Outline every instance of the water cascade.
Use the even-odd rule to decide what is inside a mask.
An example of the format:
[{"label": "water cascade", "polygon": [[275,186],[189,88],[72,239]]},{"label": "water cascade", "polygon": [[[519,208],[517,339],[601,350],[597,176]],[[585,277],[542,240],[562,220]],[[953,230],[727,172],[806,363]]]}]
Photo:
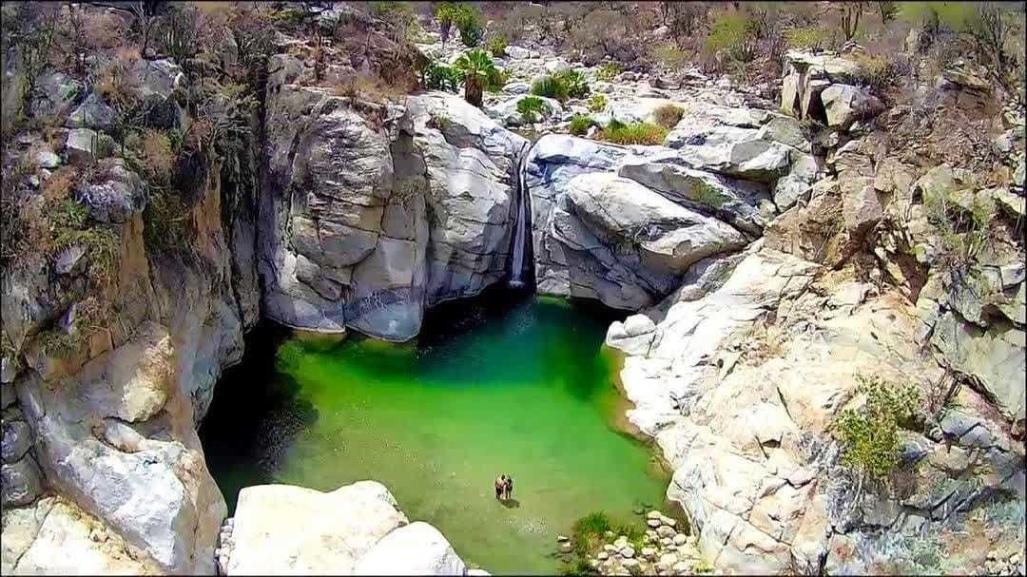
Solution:
[{"label": "water cascade", "polygon": [[521,154],[521,160],[518,169],[518,185],[517,196],[518,210],[515,234],[513,242],[513,254],[509,287],[518,288],[524,285],[523,274],[526,248],[528,229],[530,224],[528,216],[528,205],[530,201],[529,193],[525,185],[524,178],[523,164],[527,154]]}]

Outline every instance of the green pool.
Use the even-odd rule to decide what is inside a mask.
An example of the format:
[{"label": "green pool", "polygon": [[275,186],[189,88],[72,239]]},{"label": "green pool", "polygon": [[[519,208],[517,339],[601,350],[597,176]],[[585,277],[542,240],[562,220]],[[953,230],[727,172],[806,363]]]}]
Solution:
[{"label": "green pool", "polygon": [[[638,507],[662,504],[667,478],[647,448],[612,425],[624,407],[612,381],[612,361],[600,350],[609,315],[580,305],[504,292],[486,298],[448,305],[428,316],[418,343],[398,345],[355,336],[336,343],[290,337],[279,329],[262,328],[250,342],[246,362],[223,378],[201,433],[211,469],[232,509],[240,487],[276,481],[327,490],[362,479],[375,479],[387,485],[411,520],[426,520],[442,530],[466,561],[496,573],[555,573],[561,565],[554,555],[557,534],[566,534],[575,519],[598,509],[627,522]],[[494,499],[493,479],[502,472],[515,478],[515,501],[505,506]]]}]

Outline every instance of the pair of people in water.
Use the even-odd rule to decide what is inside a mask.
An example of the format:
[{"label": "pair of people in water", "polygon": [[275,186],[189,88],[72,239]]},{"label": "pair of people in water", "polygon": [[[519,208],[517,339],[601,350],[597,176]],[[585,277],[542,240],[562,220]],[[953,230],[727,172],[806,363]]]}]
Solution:
[{"label": "pair of people in water", "polygon": [[508,500],[512,497],[513,485],[513,478],[505,474],[503,474],[495,480],[495,490],[496,498],[502,501]]}]

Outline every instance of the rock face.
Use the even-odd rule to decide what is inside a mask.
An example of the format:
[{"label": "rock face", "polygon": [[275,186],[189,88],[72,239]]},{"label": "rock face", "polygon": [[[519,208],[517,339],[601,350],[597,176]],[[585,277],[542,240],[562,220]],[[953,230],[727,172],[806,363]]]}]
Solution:
[{"label": "rock face", "polygon": [[[8,542],[8,505],[32,503],[37,529],[26,532],[17,571],[213,573],[213,547],[225,509],[224,501],[206,467],[195,427],[207,408],[221,369],[241,359],[243,331],[258,319],[253,207],[246,197],[254,191],[245,182],[223,182],[219,174],[208,175],[183,196],[179,217],[188,223],[189,245],[156,247],[145,236],[144,212],[152,192],[124,162],[116,158],[97,161],[67,196],[111,242],[98,248],[88,237],[48,259],[32,249],[5,270],[3,289],[4,542]],[[178,74],[170,63],[139,64],[138,97],[152,99],[151,111],[178,109],[170,99]],[[66,152],[72,161],[92,160],[98,133],[84,128],[70,131]],[[66,505],[50,507],[37,498],[45,492],[56,492]],[[62,565],[73,550],[76,566]],[[103,285],[94,280],[99,270],[106,271]]]},{"label": "rock face", "polygon": [[319,331],[342,331],[347,327],[390,340],[407,340],[418,333],[424,308],[448,299],[474,295],[505,274],[518,197],[517,168],[527,142],[502,128],[458,97],[438,93],[409,98],[405,110],[380,110],[391,115],[376,122],[354,102],[294,85],[296,71],[285,62],[269,88],[268,130],[275,135],[269,149],[272,188],[261,207],[261,268],[267,289],[263,298],[267,316],[287,325]]},{"label": "rock face", "polygon": [[410,524],[387,489],[381,484],[371,481],[363,481],[326,493],[285,485],[270,485],[247,487],[240,492],[232,534],[233,548],[227,567],[227,575],[281,574],[382,575],[464,575],[467,568],[443,536],[432,526],[422,522]]},{"label": "rock face", "polygon": [[[698,300],[676,301],[665,313],[649,312],[658,322],[629,320],[612,326],[606,343],[628,354],[621,376],[626,393],[635,406],[628,419],[656,440],[675,472],[667,497],[681,504],[701,531],[699,548],[719,571],[739,573],[797,571],[864,572],[871,567],[891,572],[908,572],[919,567],[906,561],[904,535],[922,535],[929,550],[944,548],[950,554],[943,565],[924,565],[936,571],[967,571],[983,560],[984,551],[976,545],[943,546],[963,522],[974,525],[989,542],[1004,546],[1017,542],[1016,528],[987,519],[1009,508],[1022,512],[1022,483],[1016,471],[1024,458],[999,422],[975,417],[964,423],[941,424],[953,430],[961,452],[979,441],[983,459],[998,473],[990,477],[950,461],[943,435],[916,438],[921,480],[908,495],[883,495],[859,489],[856,479],[838,464],[838,452],[823,436],[839,411],[850,403],[860,375],[877,375],[894,382],[926,386],[939,380],[942,372],[916,346],[916,313],[895,293],[868,298],[870,287],[820,274],[815,265],[756,245],[746,255],[722,286]],[[987,432],[981,441],[965,435],[974,425]],[[975,405],[981,400],[965,390],[959,404]],[[985,495],[992,495],[987,504],[973,505]]]},{"label": "rock face", "polygon": [[[737,109],[714,110],[720,120],[705,118],[696,129],[690,116],[680,122],[678,149],[659,147],[623,147],[562,135],[546,135],[530,151],[524,167],[524,182],[531,195],[536,281],[539,292],[597,299],[614,308],[635,310],[654,305],[679,286],[682,275],[695,263],[713,255],[736,252],[758,235],[775,211],[770,194],[776,175],[788,174],[794,153],[798,159],[810,156],[792,146],[763,138],[768,134],[807,149],[809,144],[800,134],[780,127],[765,131],[755,128],[767,120],[766,114],[747,116]],[[701,131],[706,127],[710,140],[695,140],[683,133]],[[752,154],[743,159],[735,148],[748,146],[746,142],[753,144]],[[725,118],[749,128],[717,124]],[[807,170],[801,180],[808,184],[816,172]]]},{"label": "rock face", "polygon": [[115,533],[107,531],[99,521],[70,503],[51,497],[41,499],[32,507],[13,510],[4,520],[4,541],[2,549],[2,566],[4,574],[17,575],[62,574],[87,574],[100,575],[123,574],[151,575],[160,573],[158,568],[144,561],[136,561],[129,545]]}]

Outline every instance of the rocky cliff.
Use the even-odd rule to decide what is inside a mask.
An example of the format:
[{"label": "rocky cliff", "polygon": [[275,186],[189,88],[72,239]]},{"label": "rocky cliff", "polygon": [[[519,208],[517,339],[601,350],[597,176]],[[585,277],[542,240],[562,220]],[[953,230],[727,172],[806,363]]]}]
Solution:
[{"label": "rocky cliff", "polygon": [[[789,53],[777,105],[691,70],[672,88],[631,72],[600,81],[597,70],[533,49],[510,47],[501,63],[512,76],[504,92],[487,95],[484,113],[454,94],[418,91],[384,104],[325,81],[358,69],[402,68],[396,42],[374,31],[349,62],[322,69],[312,42],[279,34],[252,79],[222,77],[241,58],[239,40],[220,39],[217,62],[177,62],[171,58],[98,56],[88,64],[109,76],[85,83],[64,71],[43,70],[28,101],[32,117],[51,119],[5,138],[4,220],[25,227],[16,248],[4,247],[2,354],[4,573],[78,569],[97,572],[212,573],[225,504],[206,467],[196,433],[222,369],[241,359],[243,333],[261,317],[315,332],[357,331],[398,342],[417,336],[426,307],[475,294],[510,274],[521,225],[529,232],[538,292],[591,299],[636,314],[610,327],[606,343],[624,353],[623,388],[634,406],[627,417],[657,444],[675,473],[667,495],[688,513],[705,559],[721,572],[806,572],[1023,572],[1024,518],[1024,263],[1023,111],[1009,107],[970,69],[951,69],[919,88],[912,103],[888,105],[859,81],[853,59],[834,54]],[[325,559],[358,573],[391,570],[396,549],[428,551],[404,572],[463,572],[463,564],[431,526],[406,521],[384,488],[364,486],[354,498],[279,488],[300,507],[373,508],[379,527],[310,527],[299,517],[300,537],[344,534],[344,551],[326,551],[300,539],[279,551],[264,545],[270,497],[237,516],[228,573],[322,568]],[[678,106],[681,117],[658,146],[623,146],[554,132],[530,142],[504,127],[522,123],[514,109],[535,76],[568,67],[579,68],[610,101],[597,123],[652,120],[660,106]],[[923,400],[916,422],[894,433],[899,457],[885,478],[868,479],[845,455],[838,421],[865,406],[865,381],[908,387]],[[319,26],[366,26],[358,14],[338,6],[310,17]],[[540,127],[559,133],[585,105],[574,99],[554,108]],[[142,142],[125,142],[124,102],[133,102]],[[171,169],[160,163],[163,147],[181,152]],[[434,43],[425,51],[450,57],[455,49]],[[23,81],[16,58],[3,72]],[[212,77],[226,84],[208,94]],[[301,559],[279,554],[315,551]]]}]

